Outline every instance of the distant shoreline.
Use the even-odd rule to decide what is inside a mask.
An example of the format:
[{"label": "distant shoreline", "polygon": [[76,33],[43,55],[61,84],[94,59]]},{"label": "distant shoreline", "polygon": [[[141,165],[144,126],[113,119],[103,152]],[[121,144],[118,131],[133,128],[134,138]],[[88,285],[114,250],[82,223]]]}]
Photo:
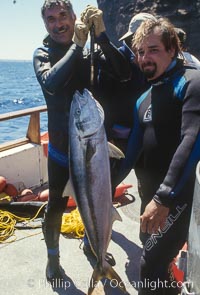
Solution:
[{"label": "distant shoreline", "polygon": [[22,60],[18,59],[0,59],[0,62],[30,62],[33,60],[28,60],[24,59],[26,60],[20,59]]}]

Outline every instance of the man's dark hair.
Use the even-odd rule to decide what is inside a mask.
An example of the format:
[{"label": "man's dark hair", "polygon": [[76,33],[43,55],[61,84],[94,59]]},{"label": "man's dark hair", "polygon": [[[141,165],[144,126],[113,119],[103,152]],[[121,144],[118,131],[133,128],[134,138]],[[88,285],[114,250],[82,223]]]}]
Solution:
[{"label": "man's dark hair", "polygon": [[141,43],[143,39],[152,33],[155,29],[159,29],[161,37],[161,39],[164,45],[166,50],[168,51],[172,48],[176,49],[175,50],[175,56],[178,56],[178,54],[181,54],[180,42],[178,37],[175,31],[175,29],[173,25],[168,19],[164,18],[160,18],[155,21],[153,20],[149,20],[143,21],[139,28],[137,30],[134,36],[133,41],[133,45],[132,43],[133,48],[137,49],[137,45]]},{"label": "man's dark hair", "polygon": [[43,5],[41,9],[42,18],[43,16],[44,18],[45,10],[57,5],[64,5],[66,9],[67,9],[71,12],[73,13],[73,8],[71,3],[70,0],[45,0]]}]

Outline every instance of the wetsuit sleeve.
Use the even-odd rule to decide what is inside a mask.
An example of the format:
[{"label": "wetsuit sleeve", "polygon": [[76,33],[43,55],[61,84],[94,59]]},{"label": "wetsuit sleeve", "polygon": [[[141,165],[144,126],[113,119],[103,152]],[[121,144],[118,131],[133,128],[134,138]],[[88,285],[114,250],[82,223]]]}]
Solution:
[{"label": "wetsuit sleeve", "polygon": [[122,46],[117,49],[126,57],[126,59],[131,63],[133,63],[136,57],[135,55],[128,46],[123,44]]},{"label": "wetsuit sleeve", "polygon": [[139,104],[139,100],[138,100],[135,106],[134,111],[134,126],[131,132],[129,137],[128,142],[127,150],[125,154],[125,159],[123,159],[119,173],[119,177],[118,182],[119,183],[124,180],[124,179],[134,167],[140,155],[142,150],[143,134],[143,130],[139,122],[138,113]]},{"label": "wetsuit sleeve", "polygon": [[47,49],[43,48],[39,48],[35,51],[33,59],[34,68],[35,70],[36,76],[43,90],[47,92],[52,94],[60,87],[67,84],[73,74],[77,61],[82,55],[82,48],[76,45],[77,44],[72,44],[66,54],[56,63],[52,67],[49,58],[49,53]]},{"label": "wetsuit sleeve", "polygon": [[200,159],[200,82],[200,76],[198,73],[198,79],[191,79],[187,87],[183,101],[182,114],[181,141],[173,157],[169,167],[168,171],[164,180],[154,197],[154,200],[164,205],[169,206],[173,200],[183,187],[186,181],[193,173],[195,176],[195,169],[197,164]]},{"label": "wetsuit sleeve", "polygon": [[98,45],[99,45],[103,53],[100,58],[101,71],[106,74],[110,77],[119,81],[125,81],[130,79],[131,73],[131,69],[130,64],[129,62],[121,52],[121,51],[116,48],[109,40],[105,33],[101,33],[99,37],[95,39]]}]

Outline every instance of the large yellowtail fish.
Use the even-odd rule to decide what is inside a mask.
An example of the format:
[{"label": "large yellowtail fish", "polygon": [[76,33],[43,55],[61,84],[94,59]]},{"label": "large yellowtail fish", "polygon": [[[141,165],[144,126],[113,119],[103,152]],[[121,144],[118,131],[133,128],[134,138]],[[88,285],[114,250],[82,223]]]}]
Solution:
[{"label": "large yellowtail fish", "polygon": [[[107,262],[105,258],[107,250],[111,237],[112,229],[112,225],[115,220],[122,220],[117,210],[113,207],[112,200],[109,157],[110,153],[104,127],[104,113],[100,104],[95,100],[87,89],[85,89],[81,95],[77,90],[74,95],[70,110],[69,129],[69,143],[70,141],[69,154],[70,178],[78,208],[92,249],[97,259],[91,279],[89,288],[88,295],[92,294],[96,284],[103,278],[107,278],[114,281],[119,288],[126,292],[125,286],[121,279],[111,265]],[[119,158],[123,155],[119,153]]]}]

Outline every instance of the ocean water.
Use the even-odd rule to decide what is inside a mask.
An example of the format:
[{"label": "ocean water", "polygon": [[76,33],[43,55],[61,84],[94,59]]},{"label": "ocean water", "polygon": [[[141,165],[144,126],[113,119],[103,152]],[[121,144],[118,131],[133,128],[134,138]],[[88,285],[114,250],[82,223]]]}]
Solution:
[{"label": "ocean water", "polygon": [[[45,101],[39,84],[36,79],[32,63],[32,61],[6,61],[0,60],[0,114],[11,112],[18,110],[45,105]],[[6,121],[0,122],[0,143],[18,138],[25,137],[28,125],[29,119],[29,115],[24,117],[18,118]],[[46,131],[47,129],[47,117],[46,112],[40,114],[41,122],[41,132]]]}]

